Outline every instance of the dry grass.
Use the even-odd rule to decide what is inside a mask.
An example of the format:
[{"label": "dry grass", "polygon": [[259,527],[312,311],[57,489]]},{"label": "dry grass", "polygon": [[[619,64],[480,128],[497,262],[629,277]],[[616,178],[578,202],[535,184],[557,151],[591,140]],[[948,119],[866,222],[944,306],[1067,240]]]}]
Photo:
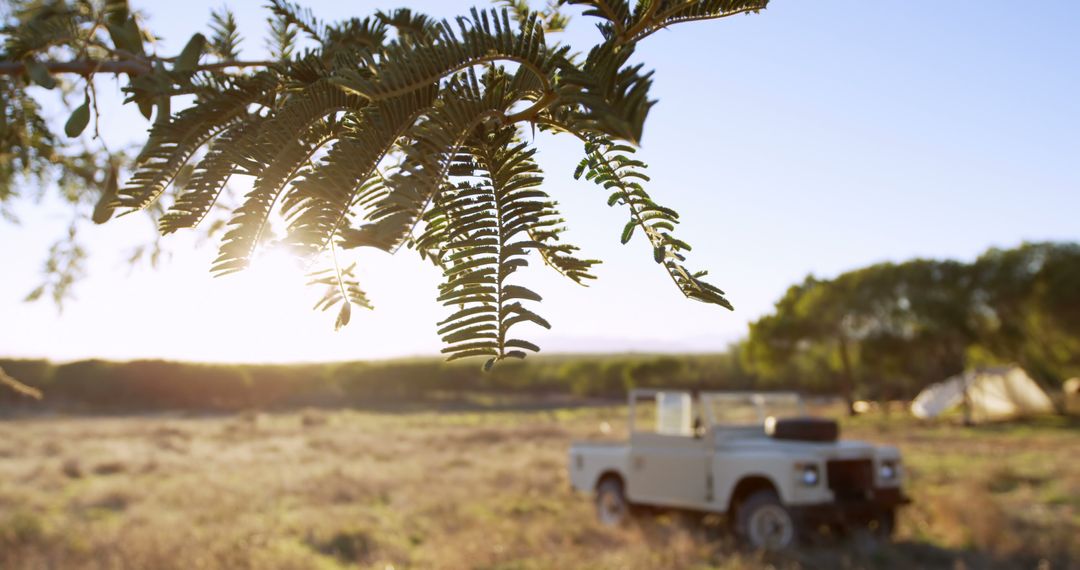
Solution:
[{"label": "dry grass", "polygon": [[836,543],[770,557],[739,551],[721,529],[675,513],[651,517],[628,529],[612,530],[597,526],[588,498],[570,492],[565,471],[566,446],[574,438],[597,437],[603,421],[615,428],[607,437],[621,436],[622,410],[614,407],[524,412],[401,413],[387,414],[309,410],[279,414],[254,413],[217,417],[30,418],[0,422],[0,569],[375,568],[523,569],[556,568],[946,568],[1066,568],[1080,560],[1080,431],[1058,424],[965,429],[862,420],[849,426],[846,435],[899,444],[906,455],[916,504],[902,514],[896,545],[880,548],[858,543]]}]

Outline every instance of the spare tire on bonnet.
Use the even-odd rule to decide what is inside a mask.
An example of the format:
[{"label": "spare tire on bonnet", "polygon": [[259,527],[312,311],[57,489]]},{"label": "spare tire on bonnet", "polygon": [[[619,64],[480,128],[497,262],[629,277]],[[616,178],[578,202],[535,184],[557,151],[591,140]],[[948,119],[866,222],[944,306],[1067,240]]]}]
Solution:
[{"label": "spare tire on bonnet", "polygon": [[822,442],[832,442],[838,439],[839,431],[838,424],[835,420],[812,417],[776,418],[771,416],[766,419],[765,426],[765,433],[774,439],[785,440]]}]

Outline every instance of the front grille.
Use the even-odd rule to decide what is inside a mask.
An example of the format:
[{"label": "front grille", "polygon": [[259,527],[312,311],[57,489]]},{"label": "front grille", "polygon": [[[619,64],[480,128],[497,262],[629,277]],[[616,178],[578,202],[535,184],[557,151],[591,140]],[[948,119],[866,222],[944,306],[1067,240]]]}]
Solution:
[{"label": "front grille", "polygon": [[827,482],[828,486],[833,492],[836,499],[841,501],[862,500],[869,498],[872,494],[874,483],[872,460],[866,459],[859,459],[857,460],[831,460],[827,462],[826,467]]}]

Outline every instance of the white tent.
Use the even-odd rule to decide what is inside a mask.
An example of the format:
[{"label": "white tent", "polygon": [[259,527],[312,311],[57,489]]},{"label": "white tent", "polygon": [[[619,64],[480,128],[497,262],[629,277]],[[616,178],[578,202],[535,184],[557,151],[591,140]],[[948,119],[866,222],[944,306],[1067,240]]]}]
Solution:
[{"label": "white tent", "polygon": [[925,419],[937,417],[946,412],[963,405],[966,391],[972,420],[978,421],[1007,419],[1027,415],[1054,412],[1053,404],[1045,392],[1020,367],[1012,366],[968,371],[928,387],[922,391],[912,403],[911,410],[916,417]]},{"label": "white tent", "polygon": [[1063,389],[1065,394],[1064,398],[1066,411],[1071,414],[1080,415],[1080,377],[1068,379],[1064,384]]}]

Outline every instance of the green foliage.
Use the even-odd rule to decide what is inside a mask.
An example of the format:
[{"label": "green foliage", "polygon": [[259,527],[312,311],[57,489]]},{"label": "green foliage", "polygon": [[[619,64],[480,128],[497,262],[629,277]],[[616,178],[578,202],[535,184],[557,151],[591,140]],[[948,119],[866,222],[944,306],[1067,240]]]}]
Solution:
[{"label": "green foliage", "polygon": [[605,37],[620,43],[633,43],[659,30],[680,22],[726,17],[741,13],[756,12],[764,8],[767,2],[758,0],[711,0],[701,1],[663,0],[647,0],[635,2],[633,7],[628,0],[561,0],[566,4],[585,6],[585,15],[598,17],[603,21],[597,26]]},{"label": "green foliage", "polygon": [[206,47],[207,41],[205,37],[201,34],[197,33],[191,38],[177,58],[175,65],[175,70],[183,72],[188,72],[194,70]]},{"label": "green foliage", "polygon": [[514,17],[520,23],[525,23],[535,14],[543,23],[545,31],[549,33],[563,31],[569,23],[569,17],[559,11],[559,0],[548,0],[543,10],[534,11],[527,0],[496,0],[496,4],[504,6]]},{"label": "green foliage", "polygon": [[356,263],[344,268],[339,268],[336,264],[334,267],[312,272],[309,285],[323,286],[325,292],[315,305],[314,309],[325,311],[340,304],[338,315],[335,322],[335,331],[347,325],[351,318],[351,307],[355,305],[364,308],[372,308],[370,301],[362,290],[355,276]]},{"label": "green foliage", "polygon": [[447,306],[458,307],[452,316],[440,323],[439,333],[448,346],[443,350],[453,359],[469,356],[488,356],[485,368],[504,358],[524,358],[526,350],[537,351],[538,347],[526,341],[508,337],[510,327],[526,321],[550,329],[548,322],[525,306],[523,302],[539,302],[542,298],[533,291],[507,281],[518,269],[527,265],[526,254],[540,244],[531,239],[533,232],[555,223],[553,206],[545,193],[539,189],[541,178],[531,150],[523,150],[525,143],[510,145],[515,131],[507,129],[469,141],[471,161],[459,166],[482,178],[480,183],[464,183],[443,191],[437,204],[430,212],[429,229],[421,239],[439,246],[435,259],[444,269],[447,280],[441,289],[438,300]]},{"label": "green foliage", "polygon": [[65,125],[65,134],[70,137],[77,137],[84,131],[89,122],[90,116],[89,106],[90,102],[88,97],[85,101],[74,110]]},{"label": "green foliage", "polygon": [[0,162],[0,204],[17,196],[20,182],[26,182],[28,186],[42,183],[49,179],[51,162],[58,158],[60,143],[57,136],[50,130],[42,114],[40,105],[24,91],[17,89],[14,81],[0,78],[0,154],[3,158]]},{"label": "green foliage", "polygon": [[34,301],[48,293],[59,307],[63,300],[71,295],[74,284],[85,275],[85,263],[87,256],[85,249],[76,240],[76,227],[72,224],[68,229],[67,236],[54,243],[50,248],[45,264],[44,273],[48,278],[46,282],[41,284],[27,295],[26,301]]},{"label": "green foliage", "polygon": [[1077,317],[1080,294],[1080,247],[1075,244],[1026,244],[1014,250],[990,250],[972,264],[918,259],[899,264],[885,263],[849,272],[828,281],[811,277],[792,287],[777,303],[774,312],[751,324],[749,338],[741,349],[745,364],[765,383],[808,386],[837,386],[870,397],[911,397],[923,387],[973,366],[1016,362],[1042,381],[1057,384],[1080,373],[1080,321]]},{"label": "green foliage", "polygon": [[[669,2],[573,1],[599,20],[603,39],[582,58],[546,36],[568,24],[555,2],[536,12],[525,1],[501,2],[503,9],[473,10],[453,21],[437,21],[405,9],[332,23],[319,21],[311,11],[284,0],[270,0],[270,62],[237,62],[239,38],[235,18],[226,10],[211,15],[209,38],[195,33],[175,59],[147,55],[142,44],[150,34],[124,2],[28,2],[7,27],[2,58],[31,62],[25,69],[41,85],[53,78],[36,62],[47,46],[65,46],[88,61],[88,76],[109,65],[142,66],[128,72],[127,101],[156,118],[126,184],[117,189],[112,158],[93,219],[157,206],[173,185],[177,196],[158,224],[163,234],[195,226],[207,217],[234,175],[253,177],[253,187],[232,211],[212,271],[224,275],[244,268],[268,235],[267,228],[278,214],[288,227],[283,242],[314,261],[332,247],[373,247],[393,252],[406,245],[444,269],[438,298],[455,312],[440,327],[449,357],[485,356],[487,365],[540,349],[510,330],[521,322],[549,326],[531,307],[541,296],[510,279],[534,251],[553,269],[580,284],[592,278],[593,260],[578,258],[576,247],[560,241],[566,229],[553,200],[540,189],[543,178],[524,128],[571,133],[585,142],[585,158],[577,172],[613,192],[609,203],[629,207],[630,221],[623,230],[623,243],[638,231],[646,236],[656,260],[686,297],[731,309],[723,292],[683,265],[690,246],[673,235],[678,214],[654,202],[644,188],[644,164],[631,157],[650,109],[651,72],[631,61],[638,41],[657,30],[682,21],[719,18],[764,8],[768,0]],[[350,321],[351,305],[371,306],[356,284],[342,282],[317,308],[340,304],[338,327]],[[65,130],[73,138],[89,124],[93,90],[87,89],[86,103],[75,109]],[[194,97],[194,103],[173,113],[171,101],[180,96]],[[344,275],[337,269],[312,278],[317,285]],[[40,146],[56,144],[42,122]],[[35,148],[32,141],[15,139],[12,149]]]},{"label": "green foliage", "polygon": [[642,171],[646,164],[627,156],[634,152],[632,147],[604,142],[599,144],[586,143],[586,156],[578,166],[575,177],[580,177],[584,172],[588,179],[612,192],[608,199],[608,206],[625,205],[630,210],[631,218],[624,227],[621,240],[624,244],[629,242],[638,227],[645,234],[652,248],[654,261],[664,266],[674,283],[688,298],[733,309],[721,290],[704,281],[705,272],[691,272],[682,265],[686,254],[691,248],[686,242],[674,237],[673,232],[678,221],[678,215],[675,211],[655,203],[640,183],[649,179]]},{"label": "green foliage", "polygon": [[26,65],[27,72],[34,83],[46,89],[52,89],[56,87],[57,83],[53,78],[46,67],[38,61],[29,61]]},{"label": "green foliage", "polygon": [[212,12],[210,26],[212,34],[208,46],[211,54],[222,60],[234,60],[239,58],[239,45],[243,38],[239,35],[238,24],[233,13],[227,9],[223,9]]}]

